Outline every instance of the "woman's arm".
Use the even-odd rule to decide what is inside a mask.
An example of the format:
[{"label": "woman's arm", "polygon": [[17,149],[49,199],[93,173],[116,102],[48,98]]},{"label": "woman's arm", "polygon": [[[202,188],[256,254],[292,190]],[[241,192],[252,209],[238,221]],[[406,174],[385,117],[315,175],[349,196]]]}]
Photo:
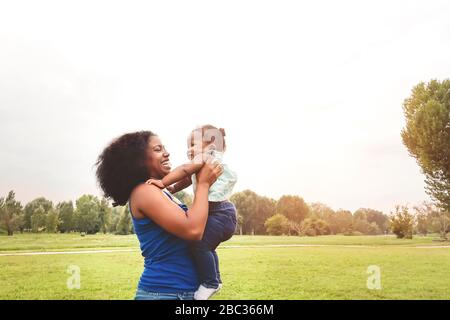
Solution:
[{"label": "woman's arm", "polygon": [[183,239],[194,241],[201,240],[207,220],[208,212],[208,196],[209,188],[223,172],[222,166],[218,163],[214,164],[208,163],[202,167],[197,176],[198,182],[193,204],[189,210],[185,213],[179,206],[165,196],[157,186],[146,184],[139,185],[134,191],[132,195],[134,206],[138,209],[140,213],[148,217],[164,229],[169,232]]}]

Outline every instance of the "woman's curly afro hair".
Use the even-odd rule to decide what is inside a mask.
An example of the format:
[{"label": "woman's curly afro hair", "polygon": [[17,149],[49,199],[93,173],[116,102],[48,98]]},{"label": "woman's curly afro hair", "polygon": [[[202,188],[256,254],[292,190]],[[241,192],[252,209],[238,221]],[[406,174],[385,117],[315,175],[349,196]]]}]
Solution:
[{"label": "woman's curly afro hair", "polygon": [[113,200],[113,206],[122,205],[126,204],[134,187],[150,178],[150,173],[148,167],[146,166],[147,150],[150,137],[157,135],[150,131],[142,131],[132,133],[125,134],[112,141],[103,151],[99,156],[96,164],[96,175],[99,184],[104,193],[105,197]]}]

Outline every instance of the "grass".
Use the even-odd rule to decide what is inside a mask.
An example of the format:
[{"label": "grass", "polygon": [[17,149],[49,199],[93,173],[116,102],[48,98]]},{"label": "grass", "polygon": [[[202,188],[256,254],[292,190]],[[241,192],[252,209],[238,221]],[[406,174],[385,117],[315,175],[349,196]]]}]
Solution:
[{"label": "grass", "polygon": [[[375,237],[365,236],[357,237],[335,236],[311,238],[289,237],[237,236],[224,244],[229,245],[301,244],[319,244],[336,245],[321,247],[244,248],[218,248],[221,261],[221,272],[225,287],[214,299],[450,299],[450,248],[413,248],[419,245],[433,245],[432,238],[426,237],[409,240],[400,240],[390,237]],[[143,267],[143,259],[138,251],[92,254],[25,256],[0,256],[0,299],[132,299]],[[9,252],[16,250],[69,250],[91,248],[139,248],[134,235],[128,236],[98,235],[82,237],[78,235],[28,235],[0,236],[0,251]],[[374,264],[381,268],[381,290],[367,290],[367,267]],[[67,269],[69,265],[78,265],[81,271],[81,289],[68,290],[66,283],[69,276]],[[344,247],[338,245],[365,245],[362,247]]]},{"label": "grass", "polygon": [[139,243],[135,235],[121,236],[109,234],[105,234],[87,235],[83,237],[78,233],[62,234],[39,234],[26,233],[22,234],[16,234],[12,237],[4,236],[0,236],[0,252],[21,251],[47,251],[81,249],[95,249],[118,248],[139,248]]},{"label": "grass", "polygon": [[[16,234],[11,237],[4,235],[0,235],[0,252],[29,251],[51,251],[81,249],[99,249],[122,248],[132,248],[139,249],[139,243],[135,235],[119,236],[121,235],[104,234],[88,235],[81,237],[79,233],[63,234],[37,234],[25,233],[23,234]],[[222,244],[223,246],[238,245],[260,245],[273,244],[277,245],[288,244],[306,244],[329,245],[352,245],[381,246],[390,245],[399,246],[442,245],[446,243],[433,242],[433,239],[437,239],[437,236],[415,236],[412,240],[404,239],[396,239],[394,235],[383,236],[344,236],[334,235],[332,236],[306,237],[290,236],[235,236],[230,240]]]}]

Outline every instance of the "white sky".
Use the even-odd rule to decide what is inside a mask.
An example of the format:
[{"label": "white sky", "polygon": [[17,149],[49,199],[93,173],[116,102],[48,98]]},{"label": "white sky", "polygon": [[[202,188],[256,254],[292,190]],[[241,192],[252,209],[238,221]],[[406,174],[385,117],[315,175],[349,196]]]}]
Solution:
[{"label": "white sky", "polygon": [[102,148],[113,138],[123,133],[136,130],[152,130],[159,134],[171,153],[172,163],[178,165],[185,160],[185,137],[198,124],[210,123],[227,129],[228,163],[240,175],[236,191],[249,188],[262,195],[278,198],[283,194],[298,194],[308,202],[322,201],[335,209],[342,208],[354,211],[360,207],[370,207],[388,212],[397,204],[414,204],[427,199],[420,170],[401,143],[400,132],[404,124],[402,103],[417,82],[448,78],[450,74],[450,2],[446,1],[215,1],[2,1],[0,9],[0,196],[13,189],[23,203],[42,195],[54,201],[75,199],[85,193],[100,194],[95,179],[93,165]]}]

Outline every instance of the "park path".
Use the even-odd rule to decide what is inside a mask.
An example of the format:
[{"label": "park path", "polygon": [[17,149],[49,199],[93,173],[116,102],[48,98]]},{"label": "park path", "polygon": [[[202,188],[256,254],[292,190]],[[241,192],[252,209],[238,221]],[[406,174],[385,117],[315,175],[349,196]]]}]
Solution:
[{"label": "park path", "polygon": [[[275,244],[271,245],[269,244],[267,245],[230,245],[220,246],[219,249],[230,249],[253,248],[276,248],[299,247],[332,247],[355,248],[378,248],[383,246],[365,245],[344,245],[322,244],[281,244],[277,245]],[[106,253],[129,252],[136,252],[140,249],[109,249],[107,250],[92,250],[70,251],[55,251],[33,252],[22,252],[4,253],[0,253],[0,257],[5,256],[26,256],[47,255],[80,254],[91,254]],[[429,245],[415,246],[403,246],[385,245],[389,247],[402,248],[429,249],[435,249],[450,248],[450,246],[433,246]]]}]

